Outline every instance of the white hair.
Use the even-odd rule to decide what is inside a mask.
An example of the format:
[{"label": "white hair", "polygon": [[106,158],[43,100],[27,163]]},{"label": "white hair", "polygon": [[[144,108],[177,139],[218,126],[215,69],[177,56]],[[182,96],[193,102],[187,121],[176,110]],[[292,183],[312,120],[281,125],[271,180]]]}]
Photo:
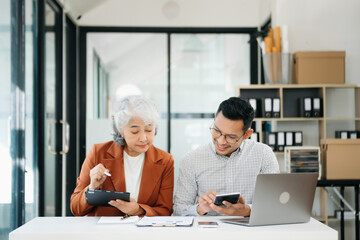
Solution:
[{"label": "white hair", "polygon": [[125,126],[129,123],[131,119],[135,118],[139,118],[143,120],[146,124],[150,124],[155,126],[156,130],[159,117],[159,114],[155,105],[151,100],[141,95],[131,95],[121,99],[116,113],[112,115],[113,126],[114,134],[113,132],[114,141],[119,145],[125,145],[125,140],[123,136],[123,131]]}]

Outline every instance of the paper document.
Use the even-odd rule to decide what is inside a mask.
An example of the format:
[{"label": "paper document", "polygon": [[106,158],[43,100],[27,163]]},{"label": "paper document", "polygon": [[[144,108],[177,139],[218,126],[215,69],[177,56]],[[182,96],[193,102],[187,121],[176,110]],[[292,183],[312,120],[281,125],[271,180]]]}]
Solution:
[{"label": "paper document", "polygon": [[183,227],[192,226],[194,219],[194,217],[143,217],[142,219],[138,221],[136,225],[140,227],[144,227],[148,226],[153,227],[159,226],[164,227],[169,226],[173,227],[178,226]]},{"label": "paper document", "polygon": [[119,216],[117,217],[102,217],[98,220],[97,224],[125,224],[136,223],[138,222],[140,218],[137,216],[133,216],[125,218]]}]

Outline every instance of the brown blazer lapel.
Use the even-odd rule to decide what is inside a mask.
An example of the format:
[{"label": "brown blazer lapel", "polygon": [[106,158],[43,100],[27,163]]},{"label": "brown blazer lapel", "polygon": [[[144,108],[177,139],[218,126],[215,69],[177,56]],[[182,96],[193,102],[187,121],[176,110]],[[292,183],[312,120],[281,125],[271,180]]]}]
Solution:
[{"label": "brown blazer lapel", "polygon": [[114,142],[107,151],[108,155],[108,158],[103,159],[103,165],[108,169],[109,169],[111,175],[109,178],[110,183],[108,183],[109,185],[113,187],[115,191],[119,191],[124,192],[126,191],[125,178],[124,168],[123,151],[123,147],[118,145]]},{"label": "brown blazer lapel", "polygon": [[162,156],[158,154],[153,146],[151,146],[146,153],[144,163],[143,169],[140,186],[139,193],[138,202],[141,203],[147,203],[151,196],[153,192],[156,185],[160,180],[165,167],[165,165],[157,164],[155,163],[163,158],[162,157]]}]

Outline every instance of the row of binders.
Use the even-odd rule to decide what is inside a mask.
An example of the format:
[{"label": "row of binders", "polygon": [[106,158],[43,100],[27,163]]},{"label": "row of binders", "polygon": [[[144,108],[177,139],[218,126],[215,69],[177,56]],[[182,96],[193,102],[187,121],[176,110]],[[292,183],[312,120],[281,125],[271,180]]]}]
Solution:
[{"label": "row of binders", "polygon": [[280,118],[280,98],[265,98],[259,99],[253,98],[249,98],[248,100],[250,104],[253,108],[255,113],[255,117],[260,118],[260,117],[267,118]]},{"label": "row of binders", "polygon": [[[255,112],[255,118],[280,118],[280,98],[263,98],[259,99],[255,98],[249,98],[248,100],[250,104],[253,108]],[[312,98],[308,97],[300,98],[299,111],[299,117],[303,117],[307,118],[314,117],[323,117],[322,104],[322,99],[317,97]]]},{"label": "row of binders", "polygon": [[307,97],[303,98],[300,98],[300,111],[299,116],[302,117],[308,118],[309,117],[321,117],[323,116],[322,111],[322,99],[317,97],[313,98]]},{"label": "row of binders", "polygon": [[273,151],[277,151],[281,152],[284,151],[285,146],[302,146],[303,144],[303,132],[301,131],[292,132],[290,131],[282,132],[284,131],[280,131],[278,132],[264,132],[264,143],[271,147]]},{"label": "row of binders", "polygon": [[335,131],[335,138],[344,139],[356,139],[360,138],[360,131]]}]

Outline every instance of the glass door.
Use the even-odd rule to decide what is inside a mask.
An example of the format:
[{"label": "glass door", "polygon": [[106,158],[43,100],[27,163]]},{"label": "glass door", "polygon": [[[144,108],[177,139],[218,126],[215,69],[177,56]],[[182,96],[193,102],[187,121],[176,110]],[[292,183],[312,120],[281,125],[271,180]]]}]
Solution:
[{"label": "glass door", "polygon": [[0,23],[2,27],[0,30],[0,70],[2,74],[0,81],[1,86],[0,91],[0,161],[1,165],[0,172],[0,180],[2,183],[2,192],[0,195],[0,239],[8,239],[8,234],[11,229],[11,224],[14,218],[11,214],[12,199],[11,195],[12,183],[12,160],[10,154],[10,144],[11,132],[10,128],[11,118],[11,63],[9,60],[11,57],[11,29],[10,16],[11,12],[10,7],[10,0],[6,1],[3,1],[0,10]]},{"label": "glass door", "polygon": [[44,100],[41,107],[43,110],[43,123],[42,127],[43,139],[43,145],[40,151],[43,151],[41,162],[43,167],[40,176],[40,196],[41,200],[40,209],[40,216],[61,216],[62,196],[62,124],[63,124],[62,117],[62,48],[62,15],[61,10],[57,4],[51,1],[46,1],[45,6],[44,18],[45,22],[44,43],[44,65],[43,96]]}]

